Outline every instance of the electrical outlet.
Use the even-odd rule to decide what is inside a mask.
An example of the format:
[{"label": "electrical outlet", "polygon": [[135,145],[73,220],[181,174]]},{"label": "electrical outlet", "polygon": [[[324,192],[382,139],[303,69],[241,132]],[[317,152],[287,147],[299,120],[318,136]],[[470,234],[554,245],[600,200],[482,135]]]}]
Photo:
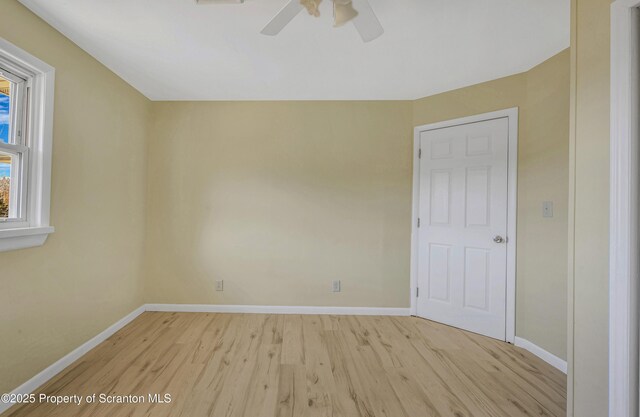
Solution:
[{"label": "electrical outlet", "polygon": [[552,218],[554,214],[553,213],[553,202],[551,201],[546,201],[544,202],[543,203],[543,217],[548,218]]},{"label": "electrical outlet", "polygon": [[224,289],[224,281],[222,280],[217,280],[216,283],[215,287],[216,291],[223,291]]},{"label": "electrical outlet", "polygon": [[340,292],[341,290],[341,284],[340,280],[334,280],[332,284],[332,292]]}]

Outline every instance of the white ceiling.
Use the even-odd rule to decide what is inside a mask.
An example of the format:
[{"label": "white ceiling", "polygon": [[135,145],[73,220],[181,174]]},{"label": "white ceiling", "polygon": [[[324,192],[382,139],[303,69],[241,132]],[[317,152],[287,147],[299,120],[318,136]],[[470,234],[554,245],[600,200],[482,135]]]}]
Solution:
[{"label": "white ceiling", "polygon": [[152,100],[317,100],[414,99],[525,71],[569,46],[569,0],[369,0],[385,29],[384,36],[364,44],[352,24],[336,29],[332,28],[330,0],[323,1],[321,9],[323,17],[316,19],[302,12],[276,37],[261,36],[260,30],[289,0],[247,0],[244,4],[198,5],[192,0],[19,0],[25,5]]}]

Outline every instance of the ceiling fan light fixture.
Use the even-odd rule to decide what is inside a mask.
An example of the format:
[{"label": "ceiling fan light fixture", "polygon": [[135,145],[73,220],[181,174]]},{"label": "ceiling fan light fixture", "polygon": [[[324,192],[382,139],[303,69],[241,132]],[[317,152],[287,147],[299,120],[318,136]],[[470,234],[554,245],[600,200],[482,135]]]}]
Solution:
[{"label": "ceiling fan light fixture", "polygon": [[[368,0],[333,0],[334,14],[334,27],[343,26],[345,23],[352,22],[364,42],[369,42],[381,36],[385,32]],[[263,35],[274,36],[281,32],[284,27],[306,8],[309,11],[308,5],[312,7],[311,14],[315,11],[322,0],[288,0],[288,3],[276,15],[261,31]],[[352,1],[356,1],[357,11],[353,6]]]},{"label": "ceiling fan light fixture", "polygon": [[334,0],[334,27],[339,27],[349,22],[358,16],[358,12],[353,8],[352,0]]},{"label": "ceiling fan light fixture", "polygon": [[319,6],[322,0],[300,0],[300,4],[306,8],[309,14],[315,17],[320,17]]}]

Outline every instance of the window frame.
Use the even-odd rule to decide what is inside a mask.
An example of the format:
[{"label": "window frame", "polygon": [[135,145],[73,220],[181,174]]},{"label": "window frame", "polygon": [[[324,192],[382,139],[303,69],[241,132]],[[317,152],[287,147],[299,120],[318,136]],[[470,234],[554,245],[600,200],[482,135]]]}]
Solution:
[{"label": "window frame", "polygon": [[28,185],[29,149],[27,124],[29,119],[29,95],[31,91],[31,82],[28,75],[16,74],[9,70],[4,68],[4,64],[0,58],[0,75],[12,83],[12,91],[10,95],[10,120],[9,143],[0,142],[0,152],[10,155],[18,162],[12,162],[11,178],[10,176],[11,189],[9,213],[13,213],[16,217],[0,218],[0,230],[21,227],[29,227],[27,212],[28,199],[27,195]]},{"label": "window frame", "polygon": [[15,210],[19,207],[18,217],[0,220],[0,252],[43,245],[48,236],[54,229],[50,224],[50,206],[51,170],[55,69],[42,61],[3,39],[0,37],[0,72],[25,80],[19,88],[24,89],[24,93],[16,96],[18,101],[22,98],[27,103],[18,103],[19,112],[15,113],[20,132],[20,139],[13,144],[0,144],[0,150],[7,153],[20,155],[19,180],[16,188],[20,198],[15,200]]}]

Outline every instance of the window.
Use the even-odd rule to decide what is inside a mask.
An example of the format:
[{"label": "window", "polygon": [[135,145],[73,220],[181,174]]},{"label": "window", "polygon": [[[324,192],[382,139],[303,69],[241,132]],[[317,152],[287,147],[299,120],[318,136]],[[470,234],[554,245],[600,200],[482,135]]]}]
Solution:
[{"label": "window", "polygon": [[28,91],[25,80],[0,67],[0,220],[4,227],[11,227],[25,222],[24,197],[22,181],[26,179],[28,173],[24,170],[28,165],[28,147],[24,133],[28,115],[26,98]]},{"label": "window", "polygon": [[0,251],[10,250],[42,245],[53,229],[49,224],[50,172],[51,158],[54,68],[5,41],[0,38]]}]

